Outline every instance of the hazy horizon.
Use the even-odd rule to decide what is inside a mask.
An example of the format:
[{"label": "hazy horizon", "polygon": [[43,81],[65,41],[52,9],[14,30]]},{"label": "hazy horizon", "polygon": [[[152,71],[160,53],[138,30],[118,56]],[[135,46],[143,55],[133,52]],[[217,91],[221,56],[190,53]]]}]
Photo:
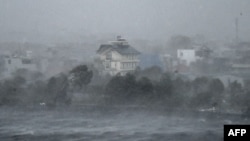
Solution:
[{"label": "hazy horizon", "polygon": [[43,42],[68,42],[81,41],[85,36],[94,37],[101,37],[118,35],[122,35],[129,39],[153,39],[166,40],[173,35],[184,35],[188,36],[203,35],[208,39],[215,40],[233,40],[235,37],[235,22],[236,16],[239,20],[239,36],[241,40],[249,41],[250,37],[250,0],[191,0],[187,1],[183,0],[177,0],[175,1],[169,0],[107,0],[103,1],[99,0],[42,0],[0,0],[0,41]]}]

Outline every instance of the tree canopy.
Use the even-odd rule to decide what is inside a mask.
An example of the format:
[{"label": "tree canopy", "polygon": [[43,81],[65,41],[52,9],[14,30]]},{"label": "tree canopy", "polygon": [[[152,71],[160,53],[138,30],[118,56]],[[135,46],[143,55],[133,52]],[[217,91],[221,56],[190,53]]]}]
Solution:
[{"label": "tree canopy", "polygon": [[89,68],[85,65],[80,65],[74,68],[70,71],[70,79],[74,86],[81,88],[84,86],[88,85],[90,83],[93,76],[93,72],[90,70],[87,69]]}]

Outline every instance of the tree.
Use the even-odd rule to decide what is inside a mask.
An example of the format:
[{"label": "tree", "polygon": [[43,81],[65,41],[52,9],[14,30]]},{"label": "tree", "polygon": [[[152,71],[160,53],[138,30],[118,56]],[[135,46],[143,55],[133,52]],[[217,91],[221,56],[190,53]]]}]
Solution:
[{"label": "tree", "polygon": [[222,94],[223,93],[225,89],[224,85],[221,81],[220,79],[216,78],[217,79],[212,79],[209,84],[209,89],[211,93],[220,94]]},{"label": "tree", "polygon": [[137,75],[140,77],[146,77],[150,79],[151,80],[158,80],[156,81],[160,80],[161,77],[163,73],[163,70],[158,66],[151,66],[153,67],[145,68],[145,69],[140,71]]},{"label": "tree", "polygon": [[229,84],[229,93],[232,95],[238,95],[242,93],[243,92],[243,88],[241,84],[242,83],[236,82],[238,81],[234,81],[230,83]]},{"label": "tree", "polygon": [[110,100],[113,102],[119,103],[123,103],[134,102],[136,99],[141,97],[143,92],[147,93],[152,91],[153,87],[149,79],[143,78],[138,81],[136,79],[134,75],[128,73],[124,76],[118,76],[120,75],[115,76],[110,80],[106,86],[105,94],[107,95],[108,100]]},{"label": "tree", "polygon": [[195,78],[192,83],[194,92],[194,94],[197,94],[205,92],[208,90],[209,80],[207,77],[197,77],[199,78]]},{"label": "tree", "polygon": [[152,94],[154,89],[154,87],[150,80],[150,79],[147,78],[147,77],[143,77],[139,79],[137,83],[138,83],[137,86],[138,84],[139,92],[144,95]]},{"label": "tree", "polygon": [[0,56],[0,75],[2,75],[2,73],[3,73],[5,69],[5,65],[4,58],[3,56]]},{"label": "tree", "polygon": [[250,92],[250,79],[246,79],[244,82],[244,89],[249,92]]},{"label": "tree", "polygon": [[192,96],[191,103],[190,103],[192,107],[217,107],[222,101],[224,90],[224,85],[221,81],[221,80],[216,78],[214,79],[209,79],[205,77],[197,77],[193,82],[194,95]]},{"label": "tree", "polygon": [[222,103],[223,94],[225,89],[224,85],[221,81],[220,79],[216,78],[217,79],[212,79],[209,84],[209,92],[211,96],[210,95],[209,101],[210,99],[210,105],[211,103],[213,107],[214,107]]},{"label": "tree", "polygon": [[173,94],[171,100],[172,98],[171,102],[172,100],[173,105],[178,106],[182,106],[186,104],[187,104],[189,97],[190,99],[191,93],[190,95],[191,91],[190,82],[188,81],[184,81],[182,77],[176,77],[178,78],[174,79],[172,83],[173,83]]},{"label": "tree", "polygon": [[106,93],[110,95],[121,97],[126,98],[124,97],[128,98],[135,94],[137,85],[137,83],[134,75],[130,74],[126,74],[125,76],[119,76],[119,75],[112,78],[109,82],[106,87]]},{"label": "tree", "polygon": [[3,105],[15,105],[21,103],[22,96],[23,92],[23,86],[25,85],[26,81],[25,79],[19,76],[4,81],[0,86],[0,104]]},{"label": "tree", "polygon": [[113,96],[122,95],[124,91],[123,86],[124,81],[123,83],[123,77],[119,75],[113,77],[112,78],[108,83],[106,86],[105,94]]},{"label": "tree", "polygon": [[90,70],[87,69],[89,68],[85,65],[80,65],[74,68],[70,71],[70,78],[73,85],[73,86],[77,87],[81,89],[81,88],[86,86],[90,83],[93,76],[93,72]]},{"label": "tree", "polygon": [[56,106],[58,104],[70,104],[71,98],[68,94],[68,87],[69,85],[67,76],[64,74],[60,74],[59,76],[55,77],[51,77],[48,82],[47,85],[47,92],[44,96],[44,100],[47,104],[48,102],[48,106]]},{"label": "tree", "polygon": [[238,81],[234,81],[230,83],[229,84],[228,88],[229,96],[229,101],[230,105],[234,108],[238,108],[242,107],[243,101],[247,98],[244,95],[244,91],[242,86],[241,83],[237,82]]},{"label": "tree", "polygon": [[192,81],[192,83],[193,95],[192,95],[190,103],[190,106],[193,107],[197,108],[198,107],[206,107],[210,104],[210,100],[211,96],[209,90],[209,79],[206,77],[198,77],[196,78]]},{"label": "tree", "polygon": [[40,103],[46,102],[44,98],[47,94],[48,95],[47,87],[47,83],[46,82],[41,80],[36,80],[38,81],[34,81],[34,82],[29,84],[26,88],[26,99],[25,97],[24,102],[37,105]]},{"label": "tree", "polygon": [[168,99],[172,96],[173,92],[173,84],[170,74],[165,73],[167,74],[163,74],[159,82],[156,83],[155,90],[156,92],[155,96],[155,100],[164,100]]},{"label": "tree", "polygon": [[135,95],[136,91],[137,84],[135,76],[129,73],[127,73],[124,78],[123,87],[124,85],[125,94],[127,98],[128,96],[128,98],[134,95]]}]

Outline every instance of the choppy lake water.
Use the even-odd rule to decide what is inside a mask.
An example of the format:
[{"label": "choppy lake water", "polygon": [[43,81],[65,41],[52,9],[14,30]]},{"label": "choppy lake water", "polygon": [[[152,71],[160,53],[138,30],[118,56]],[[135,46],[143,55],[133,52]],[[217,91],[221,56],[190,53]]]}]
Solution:
[{"label": "choppy lake water", "polygon": [[7,141],[202,141],[223,141],[223,124],[245,123],[248,121],[241,120],[237,116],[209,114],[195,114],[190,115],[181,113],[180,111],[175,114],[167,112],[163,110],[156,111],[137,108],[103,108],[93,106],[89,107],[80,107],[76,108],[74,107],[49,110],[41,108],[35,108],[23,110],[16,108],[0,108],[0,140]]}]

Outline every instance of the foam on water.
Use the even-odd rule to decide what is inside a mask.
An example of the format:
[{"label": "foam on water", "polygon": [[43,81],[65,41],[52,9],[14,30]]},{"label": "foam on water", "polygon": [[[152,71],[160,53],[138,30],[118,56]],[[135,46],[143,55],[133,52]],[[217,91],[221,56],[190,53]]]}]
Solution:
[{"label": "foam on water", "polygon": [[206,117],[184,117],[165,114],[158,114],[149,112],[118,110],[113,110],[105,112],[102,110],[95,109],[93,110],[88,110],[84,109],[80,110],[50,110],[40,111],[34,110],[30,111],[14,110],[7,110],[1,109],[0,118],[0,138],[6,140],[26,140],[38,141],[43,140],[43,141],[66,140],[91,140],[96,141],[100,140],[104,141],[121,140],[119,141],[128,140],[134,141],[161,140],[190,140],[194,141],[202,139],[203,140],[212,140],[214,141],[222,139],[223,124],[228,122],[233,123],[233,121],[228,119],[215,119],[211,120]]}]

